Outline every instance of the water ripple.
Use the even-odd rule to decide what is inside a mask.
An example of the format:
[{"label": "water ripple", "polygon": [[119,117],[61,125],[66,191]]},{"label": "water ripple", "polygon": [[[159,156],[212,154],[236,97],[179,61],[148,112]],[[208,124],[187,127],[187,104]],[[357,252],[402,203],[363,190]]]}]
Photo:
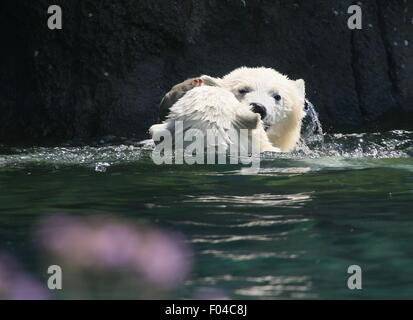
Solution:
[{"label": "water ripple", "polygon": [[200,253],[205,254],[212,255],[219,258],[222,258],[237,262],[242,261],[246,261],[258,259],[268,258],[291,259],[296,259],[299,255],[286,252],[262,252],[258,253],[242,254],[228,253],[224,251],[212,250],[205,250]]},{"label": "water ripple", "polygon": [[276,195],[266,193],[268,194],[259,194],[236,196],[227,195],[219,196],[215,195],[207,196],[186,196],[190,199],[183,201],[185,202],[198,203],[203,204],[208,203],[208,205],[213,205],[215,204],[220,207],[224,205],[234,207],[252,207],[259,206],[263,207],[286,206],[292,206],[298,208],[306,202],[311,201],[311,195],[307,194],[298,194]]},{"label": "water ripple", "polygon": [[271,236],[259,235],[230,235],[228,236],[212,236],[198,237],[191,240],[192,243],[202,243],[217,244],[233,242],[244,241],[273,241],[275,238]]}]

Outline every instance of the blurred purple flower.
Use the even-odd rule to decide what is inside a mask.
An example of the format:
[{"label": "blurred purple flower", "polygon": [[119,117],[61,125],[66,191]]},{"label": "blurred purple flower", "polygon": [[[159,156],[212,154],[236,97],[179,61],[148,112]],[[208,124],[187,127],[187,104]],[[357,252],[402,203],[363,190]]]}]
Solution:
[{"label": "blurred purple flower", "polygon": [[182,240],[175,236],[157,231],[154,231],[147,234],[142,250],[140,255],[136,257],[136,264],[143,272],[147,278],[149,280],[159,286],[172,286],[184,280],[184,277],[188,274],[190,267],[190,255]]},{"label": "blurred purple flower", "polygon": [[14,277],[11,284],[12,284],[9,289],[8,298],[12,300],[46,300],[49,298],[46,289],[41,286],[40,283],[35,280],[26,274],[19,274]]},{"label": "blurred purple flower", "polygon": [[0,254],[0,297],[9,300],[47,300],[49,297],[47,289],[29,275],[21,271],[21,268],[17,261],[12,257],[6,254]]},{"label": "blurred purple flower", "polygon": [[139,275],[141,279],[161,288],[170,288],[180,283],[188,273],[191,265],[191,256],[189,250],[180,238],[172,234],[148,228],[138,227],[115,220],[108,221],[107,219],[97,217],[90,219],[82,219],[61,215],[49,218],[42,222],[39,232],[41,246],[51,253],[61,258],[66,262],[76,267],[120,271],[130,271]]}]

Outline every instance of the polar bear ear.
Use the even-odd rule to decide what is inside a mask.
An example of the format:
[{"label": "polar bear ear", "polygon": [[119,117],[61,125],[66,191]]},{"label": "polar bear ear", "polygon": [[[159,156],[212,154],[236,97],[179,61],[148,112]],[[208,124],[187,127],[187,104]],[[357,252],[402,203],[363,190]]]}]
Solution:
[{"label": "polar bear ear", "polygon": [[296,86],[299,91],[300,95],[304,98],[305,98],[305,81],[303,79],[299,79],[295,81]]},{"label": "polar bear ear", "polygon": [[210,86],[214,86],[221,87],[223,86],[223,82],[222,79],[218,78],[214,78],[206,75],[202,75],[200,78],[204,83],[205,85]]}]

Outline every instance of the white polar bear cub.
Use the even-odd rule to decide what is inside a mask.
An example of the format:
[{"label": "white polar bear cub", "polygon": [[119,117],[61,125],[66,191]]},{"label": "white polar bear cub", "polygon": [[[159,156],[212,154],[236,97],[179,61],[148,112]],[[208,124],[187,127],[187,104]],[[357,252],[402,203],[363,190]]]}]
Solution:
[{"label": "white polar bear cub", "polygon": [[274,152],[281,151],[290,151],[294,148],[300,137],[301,122],[304,115],[305,85],[303,80],[293,81],[271,68],[251,68],[243,67],[235,70],[223,78],[214,78],[207,76],[200,77],[205,85],[193,88],[172,106],[167,119],[164,123],[152,126],[150,132],[152,136],[157,135],[164,130],[168,130],[173,133],[175,129],[175,123],[180,120],[183,124],[183,130],[196,129],[202,132],[209,130],[216,131],[226,143],[231,144],[231,139],[225,134],[229,130],[252,129],[257,134],[259,143],[260,152],[270,151]]}]

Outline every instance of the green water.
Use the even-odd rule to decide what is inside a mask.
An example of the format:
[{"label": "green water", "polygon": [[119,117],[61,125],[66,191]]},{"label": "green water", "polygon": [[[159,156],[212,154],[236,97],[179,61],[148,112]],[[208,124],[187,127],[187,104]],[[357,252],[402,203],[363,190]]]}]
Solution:
[{"label": "green water", "polygon": [[[340,135],[326,136],[324,143],[316,142],[309,146],[309,150],[266,157],[262,160],[260,174],[248,176],[241,174],[239,166],[194,166],[185,165],[159,166],[153,164],[146,151],[132,145],[105,143],[93,146],[46,148],[0,148],[0,250],[13,254],[21,260],[27,270],[40,273],[38,263],[53,264],[53,261],[39,261],[32,239],[33,230],[41,217],[56,213],[64,213],[81,216],[109,213],[135,223],[147,223],[183,233],[194,253],[193,269],[183,285],[173,294],[173,298],[191,298],[198,288],[215,288],[234,299],[289,299],[293,298],[326,299],[413,298],[413,132],[396,131],[382,134]],[[363,290],[352,291],[347,288],[347,267],[358,264],[363,270]]]}]

